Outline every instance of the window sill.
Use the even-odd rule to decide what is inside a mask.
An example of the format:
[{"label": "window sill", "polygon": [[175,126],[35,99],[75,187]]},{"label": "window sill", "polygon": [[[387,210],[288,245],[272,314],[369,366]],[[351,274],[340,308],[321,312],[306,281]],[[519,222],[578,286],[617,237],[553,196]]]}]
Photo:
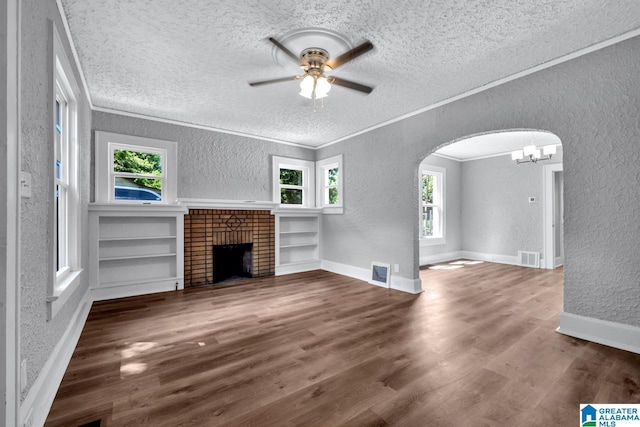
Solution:
[{"label": "window sill", "polygon": [[79,270],[73,271],[66,275],[61,281],[56,283],[54,287],[53,295],[47,297],[47,301],[50,305],[49,316],[49,320],[53,319],[57,313],[58,313],[73,294],[80,284],[83,270]]},{"label": "window sill", "polygon": [[326,206],[322,208],[322,213],[325,214],[343,214],[344,210],[343,206]]},{"label": "window sill", "polygon": [[444,245],[446,242],[444,237],[422,237],[424,238],[420,238],[420,246],[423,247],[429,246]]},{"label": "window sill", "polygon": [[280,205],[280,206],[272,210],[272,214],[293,214],[291,213],[300,214],[309,214],[314,215],[322,213],[322,208],[313,208],[301,206],[289,205]]}]

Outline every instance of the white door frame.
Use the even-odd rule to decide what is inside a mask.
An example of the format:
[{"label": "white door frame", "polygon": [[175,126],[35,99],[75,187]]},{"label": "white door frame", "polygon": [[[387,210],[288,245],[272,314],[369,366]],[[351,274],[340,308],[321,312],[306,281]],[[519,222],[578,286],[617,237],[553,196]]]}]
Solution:
[{"label": "white door frame", "polygon": [[555,172],[563,171],[563,164],[561,163],[543,165],[544,186],[543,184],[544,192],[544,234],[543,257],[543,268],[550,269],[555,269],[554,243],[554,219],[553,196],[554,191],[553,178]]},{"label": "white door frame", "polygon": [[5,366],[1,375],[5,397],[5,401],[0,412],[0,424],[11,426],[19,426],[20,384],[19,378],[20,348],[20,336],[19,332],[20,318],[20,221],[20,149],[20,38],[21,0],[9,0],[6,2],[7,24],[6,51],[7,55],[6,84],[6,104],[2,107],[6,108],[6,132],[7,150],[2,173],[6,183],[2,196],[2,203],[6,202],[6,210],[1,214],[6,242],[6,251],[2,260],[4,288],[6,303],[4,322],[4,352]]}]

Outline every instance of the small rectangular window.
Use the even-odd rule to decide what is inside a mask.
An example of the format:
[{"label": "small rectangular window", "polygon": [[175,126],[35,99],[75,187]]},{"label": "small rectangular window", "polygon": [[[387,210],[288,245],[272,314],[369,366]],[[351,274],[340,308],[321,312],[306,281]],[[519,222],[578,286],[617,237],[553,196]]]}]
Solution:
[{"label": "small rectangular window", "polygon": [[344,172],[342,166],[342,154],[331,158],[322,160],[317,162],[317,183],[318,187],[317,194],[317,203],[318,207],[322,207],[324,213],[342,213],[342,208],[344,203],[343,190],[343,186]]},{"label": "small rectangular window", "polygon": [[95,160],[95,188],[96,202],[101,203],[160,204],[174,204],[177,200],[177,144],[173,142],[141,137],[96,131],[95,136],[96,143]]},{"label": "small rectangular window", "polygon": [[313,183],[313,162],[302,160],[284,158],[273,156],[273,170],[274,180],[273,185],[274,197],[274,201],[284,206],[299,207],[311,207],[314,199],[313,192],[313,188],[310,182]]}]

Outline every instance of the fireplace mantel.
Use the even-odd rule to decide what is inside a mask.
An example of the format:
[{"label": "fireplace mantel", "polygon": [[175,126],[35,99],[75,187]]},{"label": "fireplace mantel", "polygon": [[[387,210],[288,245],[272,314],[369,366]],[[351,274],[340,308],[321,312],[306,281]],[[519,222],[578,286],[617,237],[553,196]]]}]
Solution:
[{"label": "fireplace mantel", "polygon": [[225,209],[227,210],[231,209],[246,210],[272,210],[278,208],[279,204],[269,201],[241,200],[208,199],[202,199],[185,198],[180,199],[180,203],[188,209]]}]

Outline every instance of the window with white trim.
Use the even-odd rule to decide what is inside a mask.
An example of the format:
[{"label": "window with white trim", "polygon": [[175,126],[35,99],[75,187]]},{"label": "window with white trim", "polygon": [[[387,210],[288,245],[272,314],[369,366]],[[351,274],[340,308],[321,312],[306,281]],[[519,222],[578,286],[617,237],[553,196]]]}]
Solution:
[{"label": "window with white trim", "polygon": [[96,201],[104,203],[163,204],[172,204],[176,202],[177,196],[177,179],[176,175],[177,155],[177,144],[173,142],[106,132],[96,131]]},{"label": "window with white trim", "polygon": [[77,101],[80,91],[57,31],[54,29],[52,33],[53,41],[53,70],[51,110],[52,137],[51,162],[53,205],[53,278],[47,290],[48,318],[52,319],[68,299],[78,285],[81,271],[80,252],[80,205],[79,186],[78,105]]},{"label": "window with white trim", "polygon": [[322,207],[324,213],[342,213],[344,197],[343,192],[343,178],[344,176],[342,164],[342,155],[338,155],[333,157],[316,162],[317,175],[316,179],[318,187],[317,192],[317,207]]},{"label": "window with white trim", "polygon": [[291,207],[313,207],[314,199],[314,187],[313,185],[314,163],[309,161],[273,156],[273,200],[282,206]]},{"label": "window with white trim", "polygon": [[444,182],[445,172],[442,168],[437,170],[433,169],[422,169],[420,176],[420,236],[424,239],[444,239]]}]

